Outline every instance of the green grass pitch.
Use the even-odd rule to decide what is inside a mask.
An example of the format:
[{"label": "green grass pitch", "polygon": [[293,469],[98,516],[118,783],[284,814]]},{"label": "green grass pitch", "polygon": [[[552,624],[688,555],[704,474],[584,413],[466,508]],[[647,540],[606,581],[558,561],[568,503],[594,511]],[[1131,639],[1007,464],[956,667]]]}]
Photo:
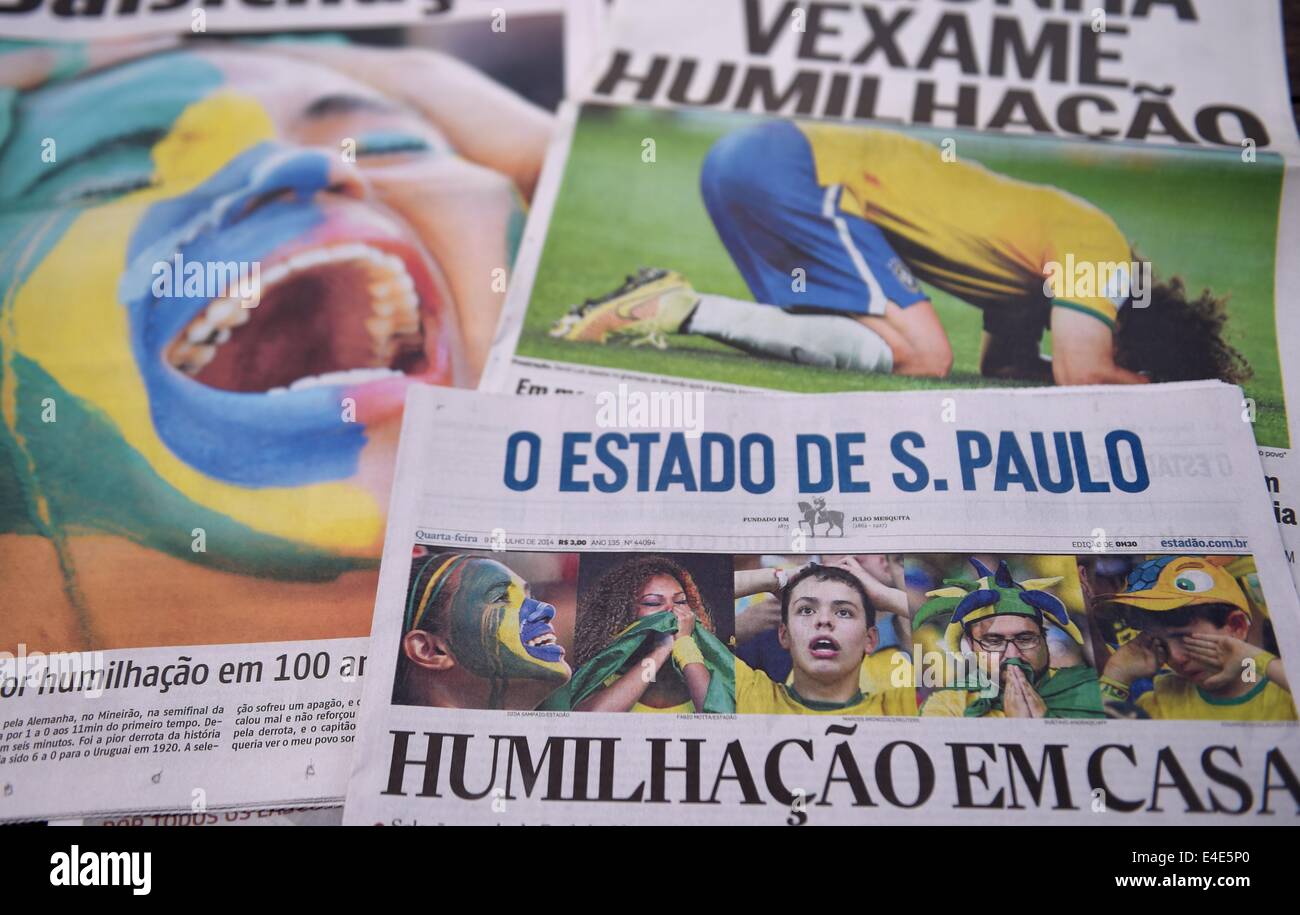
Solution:
[{"label": "green grass pitch", "polygon": [[[579,121],[519,344],[521,356],[798,392],[919,390],[999,386],[977,374],[981,318],[979,310],[932,288],[927,289],[949,334],[956,360],[950,377],[941,381],[844,372],[758,358],[699,337],[674,336],[668,350],[573,343],[549,338],[547,330],[573,303],[608,292],[640,265],[678,269],[697,289],[747,299],[752,297],[713,229],[698,192],[699,164],[715,139],[750,120],[747,115],[658,112],[587,108]],[[1192,292],[1204,287],[1229,296],[1228,336],[1255,370],[1245,389],[1256,405],[1256,438],[1262,446],[1289,446],[1273,309],[1274,264],[1282,168],[1272,156],[1245,164],[1236,153],[1161,152],[1033,139],[1010,143],[971,134],[948,133],[957,137],[957,152],[1005,175],[1059,187],[1094,203],[1111,215],[1161,276],[1182,275]],[[643,140],[654,139],[654,162],[643,161]],[[917,133],[934,140],[946,134],[931,130]]]}]

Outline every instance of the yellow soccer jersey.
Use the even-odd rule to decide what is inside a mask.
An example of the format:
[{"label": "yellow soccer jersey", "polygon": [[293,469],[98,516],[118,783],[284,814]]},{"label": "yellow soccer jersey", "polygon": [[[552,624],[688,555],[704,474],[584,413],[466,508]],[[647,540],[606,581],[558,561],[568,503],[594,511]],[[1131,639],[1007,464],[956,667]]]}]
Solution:
[{"label": "yellow soccer jersey", "polygon": [[[964,717],[966,708],[979,696],[976,691],[956,689],[942,689],[932,693],[921,706],[920,715],[924,717]],[[1002,718],[1006,717],[1001,709],[990,710],[984,717],[993,718]]]},{"label": "yellow soccer jersey", "polygon": [[1261,678],[1251,691],[1235,699],[1220,699],[1204,693],[1193,682],[1170,673],[1155,678],[1154,688],[1138,697],[1136,704],[1153,719],[1180,720],[1259,721],[1297,721],[1297,715],[1291,695],[1267,677]]},{"label": "yellow soccer jersey", "polygon": [[[1129,243],[1112,218],[1091,204],[1060,189],[1005,177],[967,160],[944,161],[938,146],[894,131],[805,122],[798,127],[810,143],[820,186],[843,186],[839,208],[879,226],[912,272],[920,279],[983,309],[1045,301],[1043,287],[1048,264],[1128,264],[1132,259]],[[1114,327],[1118,304],[1107,296],[1104,288],[1080,288],[1080,295],[1057,297],[1051,305],[1085,312]]]},{"label": "yellow soccer jersey", "polygon": [[884,714],[890,716],[915,716],[917,712],[914,674],[910,656],[895,647],[878,651],[864,659],[859,681],[862,694],[881,694],[884,702]]},{"label": "yellow soccer jersey", "polygon": [[[695,713],[694,703],[690,699],[677,705],[661,708],[644,704],[637,700],[628,711],[636,713],[683,714]],[[603,680],[603,687],[608,688],[619,680],[620,674],[613,674]]]},{"label": "yellow soccer jersey", "polygon": [[915,715],[915,701],[912,689],[912,711],[902,711],[906,706],[906,697],[894,697],[887,702],[885,693],[860,694],[853,702],[844,705],[816,703],[799,698],[792,687],[775,682],[764,673],[753,669],[739,659],[735,659],[736,711],[743,714],[815,714],[883,716],[887,715]]}]

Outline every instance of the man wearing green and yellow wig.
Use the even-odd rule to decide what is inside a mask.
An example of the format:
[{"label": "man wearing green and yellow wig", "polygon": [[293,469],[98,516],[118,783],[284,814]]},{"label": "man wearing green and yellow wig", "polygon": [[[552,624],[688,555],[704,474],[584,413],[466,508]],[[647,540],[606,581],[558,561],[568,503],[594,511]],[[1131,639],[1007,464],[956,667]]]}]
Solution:
[{"label": "man wearing green and yellow wig", "polygon": [[[1142,562],[1129,573],[1124,591],[1100,597],[1122,606],[1129,624],[1142,633],[1119,647],[1106,663],[1101,683],[1108,704],[1133,705],[1146,717],[1171,720],[1295,721],[1297,716],[1285,672],[1277,655],[1247,641],[1252,617],[1250,602],[1228,570],[1204,557],[1164,556]],[[1135,681],[1154,677],[1152,688],[1135,697],[1131,696]]]},{"label": "man wearing green and yellow wig", "polygon": [[572,675],[552,624],[556,608],[529,595],[527,583],[496,559],[465,554],[437,554],[415,560],[407,601],[393,699],[398,704],[456,708],[532,709]]},{"label": "man wearing green and yellow wig", "polygon": [[[951,613],[945,632],[946,648],[955,655],[965,646],[975,657],[977,669],[988,674],[982,684],[971,678],[935,690],[922,705],[921,716],[1012,718],[1104,718],[1096,673],[1087,665],[1059,668],[1051,667],[1047,633],[1049,623],[1081,646],[1083,637],[1061,600],[1045,589],[1060,582],[1060,578],[1015,582],[1004,559],[994,573],[973,557],[971,562],[980,576],[976,581],[948,580],[945,587],[931,592],[913,620],[914,630],[944,613]],[[999,672],[995,682],[991,672]]]}]

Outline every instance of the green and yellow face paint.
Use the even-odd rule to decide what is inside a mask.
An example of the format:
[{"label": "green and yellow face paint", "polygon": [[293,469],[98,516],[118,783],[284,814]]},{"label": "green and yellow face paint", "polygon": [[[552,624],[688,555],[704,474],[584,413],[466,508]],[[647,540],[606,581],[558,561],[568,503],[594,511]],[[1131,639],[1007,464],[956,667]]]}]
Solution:
[{"label": "green and yellow face paint", "polygon": [[492,681],[490,706],[499,707],[512,679],[540,680],[558,685],[568,680],[572,673],[552,625],[556,608],[528,596],[525,582],[502,563],[487,558],[460,554],[443,555],[431,556],[416,573],[408,598],[403,632],[420,629],[445,635],[457,663],[477,676]]},{"label": "green and yellow face paint", "polygon": [[[86,541],[158,556],[159,576],[185,574],[177,559],[225,589],[211,600],[248,624],[223,634],[237,642],[265,638],[249,608],[265,606],[265,588],[243,585],[240,577],[270,580],[290,590],[377,568],[397,419],[410,383],[452,384],[462,377],[453,296],[431,240],[344,168],[336,133],[357,139],[357,169],[374,160],[415,170],[453,159],[434,127],[370,87],[337,71],[263,51],[225,47],[156,54],[21,91],[0,87],[0,551],[35,537],[52,544],[67,603],[80,617],[83,647],[100,642],[92,609],[100,596],[83,592],[88,566],[99,561]],[[256,276],[256,304],[250,309],[214,284],[212,265],[235,268],[240,292]],[[162,622],[115,638],[139,645],[162,644]],[[0,620],[0,644],[32,634],[6,632]],[[196,529],[204,531],[205,551],[194,549]],[[267,629],[284,638],[284,620]]]}]

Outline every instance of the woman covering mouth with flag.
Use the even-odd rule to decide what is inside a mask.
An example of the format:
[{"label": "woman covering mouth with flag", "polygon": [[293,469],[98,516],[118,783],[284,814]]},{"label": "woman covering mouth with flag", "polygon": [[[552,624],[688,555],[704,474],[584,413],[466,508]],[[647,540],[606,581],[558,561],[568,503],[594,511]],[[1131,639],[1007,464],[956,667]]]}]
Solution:
[{"label": "woman covering mouth with flag", "polygon": [[579,667],[571,680],[546,699],[541,709],[615,712],[706,713],[728,714],[735,712],[735,693],[731,651],[714,635],[714,624],[691,573],[677,562],[662,556],[642,556],[623,561],[604,574],[580,604],[576,629],[576,660]]}]

